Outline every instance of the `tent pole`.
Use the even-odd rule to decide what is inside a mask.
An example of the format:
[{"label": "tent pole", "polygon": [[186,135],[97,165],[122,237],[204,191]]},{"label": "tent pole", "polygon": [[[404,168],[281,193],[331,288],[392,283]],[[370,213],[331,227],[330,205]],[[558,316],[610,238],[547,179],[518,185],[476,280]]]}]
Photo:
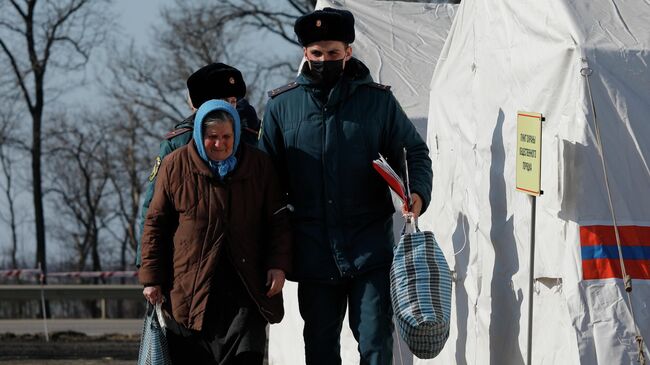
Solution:
[{"label": "tent pole", "polygon": [[532,339],[533,317],[533,309],[534,275],[535,244],[535,232],[536,210],[536,196],[531,196],[531,237],[530,254],[529,277],[529,287],[528,318],[527,350],[527,365],[531,365],[532,357]]}]

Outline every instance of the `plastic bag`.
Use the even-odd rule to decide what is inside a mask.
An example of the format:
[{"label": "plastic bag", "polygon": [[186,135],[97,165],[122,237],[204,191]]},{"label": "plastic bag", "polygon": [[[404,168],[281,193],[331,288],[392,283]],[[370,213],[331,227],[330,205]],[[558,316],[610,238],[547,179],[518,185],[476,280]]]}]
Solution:
[{"label": "plastic bag", "polygon": [[147,311],[145,315],[138,360],[138,365],[170,365],[172,364],[169,352],[166,334],[166,329],[161,307],[161,302],[154,305],[147,303]]}]

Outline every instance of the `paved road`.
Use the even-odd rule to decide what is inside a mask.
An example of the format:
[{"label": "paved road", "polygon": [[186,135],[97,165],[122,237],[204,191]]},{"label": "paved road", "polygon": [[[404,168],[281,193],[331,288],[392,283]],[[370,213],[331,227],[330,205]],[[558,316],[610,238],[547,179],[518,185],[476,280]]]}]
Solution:
[{"label": "paved road", "polygon": [[[141,333],[143,321],[142,319],[51,319],[47,321],[47,328],[49,333],[69,331],[73,331],[83,333],[90,336],[95,336],[107,334],[121,334],[128,335]],[[28,334],[42,334],[44,331],[44,325],[43,320],[22,320],[0,320],[0,333],[13,333],[17,335]]]}]

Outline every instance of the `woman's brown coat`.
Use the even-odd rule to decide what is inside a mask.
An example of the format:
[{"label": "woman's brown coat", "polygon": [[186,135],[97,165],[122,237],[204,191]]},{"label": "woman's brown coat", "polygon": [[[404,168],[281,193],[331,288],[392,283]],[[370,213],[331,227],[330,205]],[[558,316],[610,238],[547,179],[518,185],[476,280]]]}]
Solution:
[{"label": "woman's brown coat", "polygon": [[237,168],[222,180],[215,177],[198,154],[195,144],[191,142],[167,156],[160,167],[152,201],[147,213],[142,240],[142,265],[139,271],[139,280],[144,286],[160,285],[170,300],[173,317],[179,323],[190,329],[201,330],[208,300],[219,300],[218,290],[211,292],[214,271],[218,255],[227,254],[263,316],[271,323],[278,323],[284,314],[281,294],[267,299],[266,274],[268,269],[275,268],[288,272],[291,268],[291,236],[287,209],[280,209],[286,205],[270,160],[266,154],[244,144],[239,147]]}]

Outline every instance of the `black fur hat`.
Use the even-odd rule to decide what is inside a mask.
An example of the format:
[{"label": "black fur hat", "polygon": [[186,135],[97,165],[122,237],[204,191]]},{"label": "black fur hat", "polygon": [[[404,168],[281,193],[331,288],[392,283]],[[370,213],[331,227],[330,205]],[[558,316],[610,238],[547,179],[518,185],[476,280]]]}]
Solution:
[{"label": "black fur hat", "polygon": [[246,85],[243,79],[241,72],[235,68],[222,63],[212,63],[201,68],[192,74],[187,80],[187,85],[192,105],[198,109],[205,101],[213,99],[222,99],[228,97],[235,97],[239,99],[244,97],[246,93]]},{"label": "black fur hat", "polygon": [[299,17],[294,24],[294,30],[301,45],[305,47],[311,43],[326,40],[330,40],[341,41],[347,44],[351,43],[355,40],[354,17],[352,13],[346,10],[342,10],[326,7],[321,10],[317,10],[309,14]]}]

